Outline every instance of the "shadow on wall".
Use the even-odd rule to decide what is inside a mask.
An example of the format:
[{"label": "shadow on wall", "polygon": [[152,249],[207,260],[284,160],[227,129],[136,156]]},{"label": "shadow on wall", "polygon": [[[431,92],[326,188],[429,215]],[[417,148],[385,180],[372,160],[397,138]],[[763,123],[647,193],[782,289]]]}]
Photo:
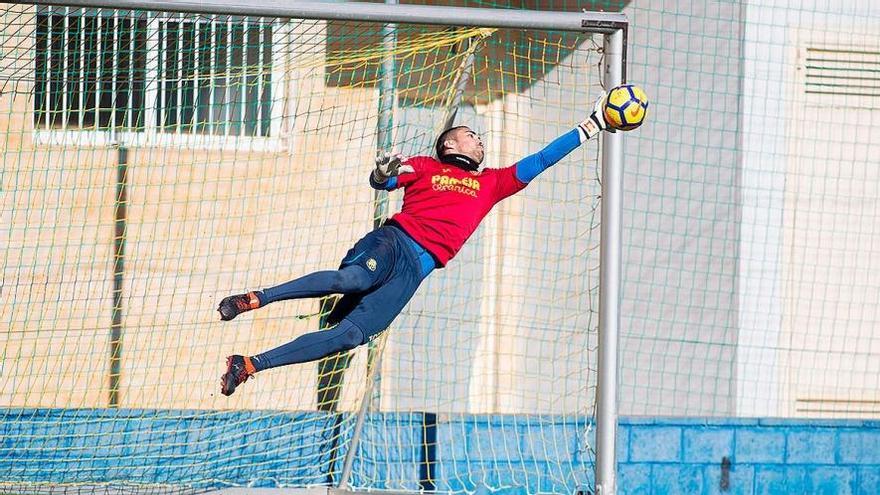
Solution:
[{"label": "shadow on wall", "polygon": [[[482,41],[475,53],[474,68],[463,101],[471,105],[485,105],[507,93],[523,93],[534,81],[539,81],[572,51],[592,38],[589,34],[506,29],[501,31]],[[466,40],[450,49],[422,51],[415,56],[398,56],[396,60],[397,75],[395,84],[401,105],[416,106],[442,105],[445,99],[437,97],[446,93],[454,80],[447,75],[455,73],[461,61],[455,55],[467,49]],[[364,52],[381,53],[381,24],[363,24],[329,20],[327,27],[327,45],[326,56],[328,60],[344,59],[347,52]],[[578,2],[558,0],[522,1],[454,1],[434,2],[405,0],[398,3],[490,8],[509,8],[548,11],[564,11],[579,12],[585,10],[620,12],[631,0],[613,0]],[[375,87],[380,80],[381,56],[365,64],[362,59],[328,68],[325,78],[328,87]],[[417,38],[457,28],[451,27],[404,25],[398,26],[398,46],[413,43]]]}]

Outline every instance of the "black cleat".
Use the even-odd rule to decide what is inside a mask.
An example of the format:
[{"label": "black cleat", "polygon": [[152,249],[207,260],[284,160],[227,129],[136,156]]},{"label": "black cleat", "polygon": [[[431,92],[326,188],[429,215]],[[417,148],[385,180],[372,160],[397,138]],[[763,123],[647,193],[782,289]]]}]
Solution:
[{"label": "black cleat", "polygon": [[249,358],[241,355],[232,355],[227,358],[227,369],[221,378],[221,393],[226,396],[232,395],[238,386],[243,383],[256,372]]},{"label": "black cleat", "polygon": [[240,314],[260,307],[260,302],[254,291],[249,293],[229,296],[222,299],[217,309],[220,314],[222,321],[228,321],[233,319]]}]

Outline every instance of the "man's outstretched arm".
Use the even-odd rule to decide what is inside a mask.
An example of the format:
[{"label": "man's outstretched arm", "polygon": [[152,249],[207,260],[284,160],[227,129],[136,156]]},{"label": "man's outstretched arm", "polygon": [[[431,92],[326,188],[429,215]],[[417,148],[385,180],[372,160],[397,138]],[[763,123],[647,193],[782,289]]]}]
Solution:
[{"label": "man's outstretched arm", "polygon": [[604,93],[597,100],[590,116],[570,131],[557,138],[542,150],[537,153],[528,156],[516,163],[516,178],[523,183],[528,183],[542,172],[559,161],[585,141],[596,136],[603,130],[610,129],[604,118],[603,110],[605,98]]}]

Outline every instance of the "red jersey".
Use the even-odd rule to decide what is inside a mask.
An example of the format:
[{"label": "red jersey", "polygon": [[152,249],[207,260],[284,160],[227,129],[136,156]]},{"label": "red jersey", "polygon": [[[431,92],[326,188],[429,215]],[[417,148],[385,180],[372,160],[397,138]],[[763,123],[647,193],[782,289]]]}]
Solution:
[{"label": "red jersey", "polygon": [[500,169],[485,169],[480,172],[470,172],[452,165],[444,164],[431,157],[419,156],[407,159],[405,163],[413,167],[414,172],[399,174],[395,188],[405,187],[402,210],[392,217],[414,240],[431,253],[443,267],[454,257],[496,203],[526,187],[515,175],[516,165]]}]

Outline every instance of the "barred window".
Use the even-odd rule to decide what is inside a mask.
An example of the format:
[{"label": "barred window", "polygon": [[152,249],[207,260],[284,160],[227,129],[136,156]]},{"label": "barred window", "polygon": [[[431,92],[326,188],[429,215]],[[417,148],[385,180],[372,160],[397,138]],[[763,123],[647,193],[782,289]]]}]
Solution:
[{"label": "barred window", "polygon": [[152,129],[162,132],[258,137],[269,137],[271,117],[272,24],[268,21],[220,16],[195,18],[178,16],[155,17],[118,11],[46,9],[38,13],[35,37],[35,72],[34,123],[36,129],[141,131]]},{"label": "barred window", "polygon": [[35,57],[35,125],[38,129],[143,127],[146,48],[146,20],[92,15],[69,16],[40,13],[37,17]]}]

